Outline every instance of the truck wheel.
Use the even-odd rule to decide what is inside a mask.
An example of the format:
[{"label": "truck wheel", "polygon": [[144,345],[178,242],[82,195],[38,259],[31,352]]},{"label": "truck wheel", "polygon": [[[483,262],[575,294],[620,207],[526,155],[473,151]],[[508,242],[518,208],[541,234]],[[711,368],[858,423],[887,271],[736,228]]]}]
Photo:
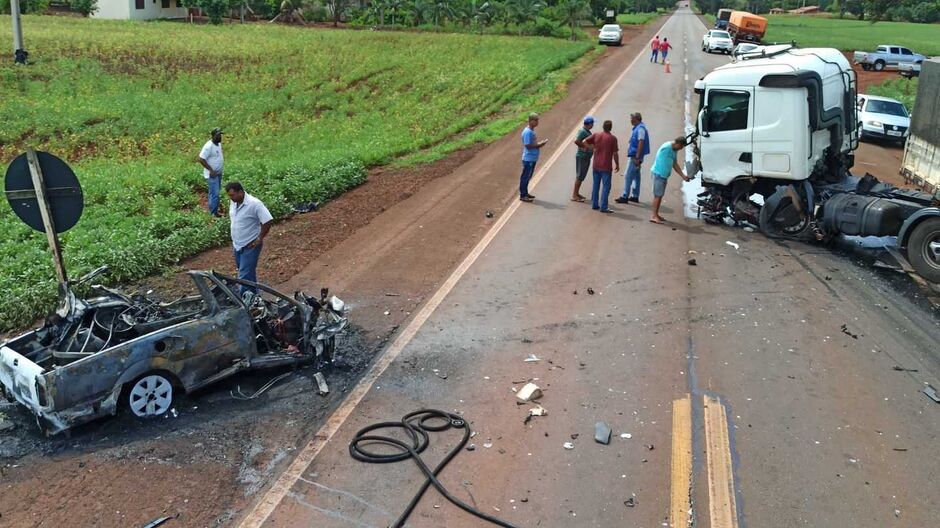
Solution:
[{"label": "truck wheel", "polygon": [[879,60],[874,63],[874,70],[879,72],[885,69],[885,63],[883,60]]},{"label": "truck wheel", "polygon": [[921,277],[930,282],[940,285],[940,217],[926,219],[916,226],[908,240],[907,247],[907,257],[913,267]]},{"label": "truck wheel", "polygon": [[126,393],[125,402],[128,408],[137,418],[151,418],[163,416],[172,408],[174,396],[174,388],[171,380],[163,373],[152,372],[142,376],[132,383]]}]

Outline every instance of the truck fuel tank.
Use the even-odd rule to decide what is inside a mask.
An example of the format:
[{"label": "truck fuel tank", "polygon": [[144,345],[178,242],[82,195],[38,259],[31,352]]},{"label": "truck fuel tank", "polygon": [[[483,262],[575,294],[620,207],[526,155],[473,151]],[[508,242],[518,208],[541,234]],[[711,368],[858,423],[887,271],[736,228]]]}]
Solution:
[{"label": "truck fuel tank", "polygon": [[834,196],[825,202],[823,209],[823,225],[826,232],[834,234],[838,233],[861,236],[886,236],[897,235],[906,216],[904,208],[889,199],[845,193]]}]

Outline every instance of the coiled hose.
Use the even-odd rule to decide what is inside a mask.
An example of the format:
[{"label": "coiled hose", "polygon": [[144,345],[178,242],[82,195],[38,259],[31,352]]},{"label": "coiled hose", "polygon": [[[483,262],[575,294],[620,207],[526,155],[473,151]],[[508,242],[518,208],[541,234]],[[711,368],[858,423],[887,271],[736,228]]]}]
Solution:
[{"label": "coiled hose", "polygon": [[[465,511],[492,524],[506,528],[518,528],[512,524],[481,512],[452,495],[437,478],[440,473],[467,444],[471,434],[466,420],[459,415],[432,409],[422,409],[405,415],[400,422],[382,422],[371,425],[360,430],[349,444],[349,452],[354,459],[368,463],[393,463],[410,459],[416,463],[426,477],[425,482],[400,516],[389,528],[401,528],[431,484],[450,502]],[[429,432],[443,432],[452,429],[461,429],[464,435],[459,443],[432,471],[420,456],[430,444]],[[411,443],[405,442],[393,437],[369,434],[382,429],[403,429]],[[370,443],[393,447],[398,453],[377,453],[366,448]]]}]

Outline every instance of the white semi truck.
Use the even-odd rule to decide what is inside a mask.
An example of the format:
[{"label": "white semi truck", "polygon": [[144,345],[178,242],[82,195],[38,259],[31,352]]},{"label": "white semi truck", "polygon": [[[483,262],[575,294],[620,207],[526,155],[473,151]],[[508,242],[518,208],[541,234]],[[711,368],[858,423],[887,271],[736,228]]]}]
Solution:
[{"label": "white semi truck", "polygon": [[880,182],[868,173],[861,179],[850,174],[858,141],[855,73],[843,55],[833,48],[800,49],[790,45],[768,46],[713,71],[694,83],[700,102],[696,131],[692,134],[694,159],[693,171],[701,170],[704,191],[699,196],[700,214],[710,223],[756,223],[768,237],[825,241],[840,235],[869,236],[897,236],[897,244],[913,268],[928,281],[940,284],[940,195],[901,189]]}]

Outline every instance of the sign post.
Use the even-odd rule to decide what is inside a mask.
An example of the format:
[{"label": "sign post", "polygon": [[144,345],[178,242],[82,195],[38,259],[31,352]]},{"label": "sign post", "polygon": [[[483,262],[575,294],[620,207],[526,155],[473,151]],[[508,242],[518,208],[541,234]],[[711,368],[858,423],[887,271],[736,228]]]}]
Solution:
[{"label": "sign post", "polygon": [[10,0],[11,17],[12,21],[13,43],[13,49],[15,61],[25,63],[25,52],[23,42],[21,22],[21,17],[19,4],[19,0]]},{"label": "sign post", "polygon": [[67,283],[67,276],[62,255],[60,242],[55,227],[46,193],[46,186],[38,159],[33,149],[27,149],[27,160],[39,210],[53,257],[57,277],[60,283]]}]

